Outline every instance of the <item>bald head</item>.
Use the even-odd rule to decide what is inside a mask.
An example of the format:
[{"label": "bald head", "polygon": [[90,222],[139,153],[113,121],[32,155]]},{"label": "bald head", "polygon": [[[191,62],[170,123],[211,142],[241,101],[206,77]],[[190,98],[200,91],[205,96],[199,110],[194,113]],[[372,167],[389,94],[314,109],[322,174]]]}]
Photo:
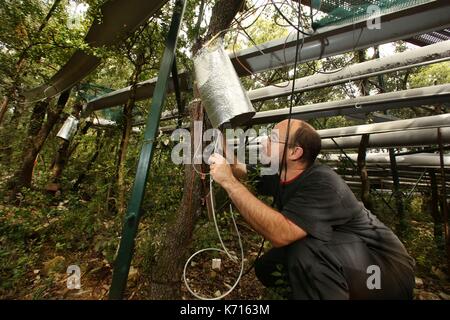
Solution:
[{"label": "bald head", "polygon": [[289,126],[289,136],[288,143],[294,143],[294,138],[296,131],[302,127],[304,123],[304,121],[296,119],[291,119],[289,123],[289,120],[287,119],[278,123],[274,128],[279,130],[279,137],[285,140],[287,131],[288,129],[288,124]]}]

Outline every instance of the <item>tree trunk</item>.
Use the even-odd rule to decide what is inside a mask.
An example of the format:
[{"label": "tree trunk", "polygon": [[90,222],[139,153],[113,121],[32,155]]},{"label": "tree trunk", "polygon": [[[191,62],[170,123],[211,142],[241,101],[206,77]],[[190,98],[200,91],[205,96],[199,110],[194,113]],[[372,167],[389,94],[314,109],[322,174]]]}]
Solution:
[{"label": "tree trunk", "polygon": [[[51,183],[47,187],[48,191],[56,192],[61,190],[61,177],[64,169],[71,155],[75,150],[79,143],[74,143],[70,148],[70,142],[65,140],[60,142],[60,145],[54,160],[51,167],[52,173]],[[91,123],[86,123],[80,132],[82,136],[87,133],[87,132],[91,126]]]},{"label": "tree trunk", "polygon": [[[31,187],[32,176],[35,160],[46,140],[49,134],[59,119],[60,116],[64,107],[67,102],[70,95],[70,89],[62,93],[59,98],[54,111],[48,108],[46,122],[38,130],[37,123],[41,120],[37,118],[35,122],[30,123],[29,134],[34,134],[27,138],[28,143],[25,143],[25,147],[22,153],[22,163],[20,168],[19,168],[11,179],[9,185],[13,197],[22,187]],[[40,113],[33,111],[33,114],[40,114]]]},{"label": "tree trunk", "polygon": [[[359,90],[361,93],[361,95],[365,96],[369,95],[369,88],[368,83],[369,83],[367,78],[366,78],[359,81]],[[365,54],[366,50],[358,50],[357,53],[357,59],[358,63],[361,63],[366,61],[366,57]]]},{"label": "tree trunk", "polygon": [[53,166],[52,171],[51,183],[47,186],[47,190],[54,192],[61,190],[60,182],[60,178],[64,169],[66,163],[68,159],[68,153],[70,142],[66,140],[60,141],[60,144],[57,153],[55,157]]},{"label": "tree trunk", "polygon": [[32,111],[32,113],[30,119],[28,131],[28,138],[31,143],[33,141],[32,140],[38,133],[41,128],[44,121],[47,110],[50,102],[49,100],[44,100],[46,101],[40,101],[36,103]]},{"label": "tree trunk", "polygon": [[132,112],[134,104],[134,99],[130,99],[125,107],[123,112],[124,120],[124,124],[123,124],[121,141],[119,151],[119,160],[117,174],[118,198],[118,212],[121,216],[125,213],[126,209],[126,184],[125,180],[126,172],[126,159],[131,132],[132,126]]},{"label": "tree trunk", "polygon": [[12,167],[12,160],[14,153],[13,143],[15,142],[17,133],[16,133],[20,123],[20,118],[22,114],[22,110],[19,105],[20,101],[19,99],[8,98],[8,103],[4,106],[5,113],[9,107],[12,103],[14,106],[14,110],[11,118],[8,123],[5,123],[3,127],[3,141],[1,141],[2,155],[2,162],[8,167]]},{"label": "tree trunk", "polygon": [[126,201],[127,188],[125,180],[126,172],[126,160],[129,143],[130,138],[132,129],[132,112],[135,104],[136,96],[136,86],[142,69],[142,65],[137,65],[134,73],[132,79],[131,83],[132,89],[130,93],[130,96],[125,107],[123,111],[123,120],[122,135],[120,145],[118,158],[119,158],[118,164],[117,175],[118,199],[118,203],[117,207],[119,215],[122,216],[125,214],[126,209],[127,199]]},{"label": "tree trunk", "polygon": [[[95,162],[97,159],[104,144],[103,137],[103,133],[97,132],[96,145],[96,150],[92,157],[85,167],[85,170],[80,174],[72,188],[72,191],[78,191],[81,184],[86,177],[92,166]],[[110,140],[107,141],[110,142]]]},{"label": "tree trunk", "polygon": [[[188,253],[189,246],[191,242],[194,228],[200,205],[200,177],[195,171],[193,165],[185,165],[184,190],[183,196],[180,207],[174,220],[167,225],[167,234],[164,238],[156,257],[155,262],[151,270],[150,293],[150,299],[181,299],[181,275]],[[192,49],[194,55],[201,47],[201,43],[205,43],[219,32],[228,28],[235,16],[242,6],[244,2],[243,0],[218,0],[212,11],[211,21],[206,38],[197,42]],[[197,102],[193,102],[190,106],[191,134],[193,131],[194,121],[201,119],[203,114],[201,103]]]},{"label": "tree trunk", "polygon": [[[180,287],[181,271],[186,261],[187,249],[191,241],[194,228],[200,205],[200,178],[193,168],[193,165],[185,165],[184,192],[180,207],[174,220],[167,228],[167,233],[162,244],[157,253],[156,265],[152,269],[151,276],[150,299],[181,299],[181,285]],[[194,133],[194,121],[201,121],[202,117],[202,107],[200,102],[193,102],[189,108],[192,122],[190,128]],[[194,150],[194,139],[191,139],[191,150]]]},{"label": "tree trunk", "polygon": [[30,117],[27,135],[23,144],[24,148],[21,156],[22,164],[13,177],[10,182],[10,187],[14,190],[14,194],[23,187],[31,187],[31,179],[37,155],[35,144],[36,140],[40,138],[39,133],[44,121],[45,117],[50,101],[48,100],[37,102],[34,106]]},{"label": "tree trunk", "polygon": [[0,107],[0,126],[3,120],[5,115],[8,108],[8,103],[9,99],[8,96],[4,96],[3,99],[2,103]]}]

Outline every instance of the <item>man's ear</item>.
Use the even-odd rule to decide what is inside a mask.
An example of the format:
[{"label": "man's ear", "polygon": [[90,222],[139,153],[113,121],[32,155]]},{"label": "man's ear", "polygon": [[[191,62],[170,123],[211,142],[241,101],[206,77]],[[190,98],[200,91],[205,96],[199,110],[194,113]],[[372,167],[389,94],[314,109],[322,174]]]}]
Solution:
[{"label": "man's ear", "polygon": [[303,148],[299,146],[295,146],[297,147],[294,147],[291,153],[291,160],[293,160],[295,161],[300,159],[303,155]]}]

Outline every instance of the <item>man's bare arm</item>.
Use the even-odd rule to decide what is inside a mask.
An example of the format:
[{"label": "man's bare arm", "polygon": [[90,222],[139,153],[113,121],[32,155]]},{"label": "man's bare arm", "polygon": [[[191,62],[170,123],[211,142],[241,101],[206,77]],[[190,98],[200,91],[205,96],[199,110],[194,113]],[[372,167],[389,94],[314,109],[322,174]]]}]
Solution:
[{"label": "man's bare arm", "polygon": [[272,243],[273,247],[279,247],[287,245],[306,236],[306,232],[287,218],[255,197],[249,190],[236,179],[233,178],[223,183],[222,186],[227,192],[229,196],[238,209],[241,214],[254,229]]},{"label": "man's bare arm", "polygon": [[245,164],[239,163],[236,159],[236,163],[230,165],[234,176],[235,177],[239,180],[241,180],[246,177],[247,173],[247,169]]}]

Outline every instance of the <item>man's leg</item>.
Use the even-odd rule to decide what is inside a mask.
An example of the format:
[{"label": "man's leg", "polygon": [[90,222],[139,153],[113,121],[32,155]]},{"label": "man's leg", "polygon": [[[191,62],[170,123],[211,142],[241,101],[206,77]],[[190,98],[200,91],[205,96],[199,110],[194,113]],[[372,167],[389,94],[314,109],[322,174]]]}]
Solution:
[{"label": "man's leg", "polygon": [[[348,287],[341,268],[335,266],[340,264],[335,258],[332,264],[330,257],[321,257],[320,251],[325,242],[309,237],[309,236],[286,247],[280,248],[274,248],[270,250],[255,262],[255,273],[263,285],[276,291],[289,292],[288,294],[283,294],[284,297],[292,299],[349,299]],[[281,273],[279,265],[282,267]]]},{"label": "man's leg", "polygon": [[324,245],[326,242],[307,236],[307,237],[293,243],[287,247],[288,269],[289,280],[293,293],[292,298],[303,300],[316,300],[323,299],[342,300],[349,299],[349,290],[341,264]]},{"label": "man's leg", "polygon": [[342,239],[327,244],[327,248],[338,258],[341,263],[345,277],[349,286],[350,295],[350,299],[393,299],[397,300],[402,299],[412,299],[413,288],[415,287],[413,270],[399,264],[371,249],[362,241],[352,241],[353,235],[336,233],[337,238]]},{"label": "man's leg", "polygon": [[[290,245],[287,252],[288,260],[289,279],[293,292],[293,299],[411,299],[414,282],[414,277],[411,271],[406,269],[399,271],[400,266],[393,266],[386,258],[381,258],[374,252],[357,236],[350,233],[334,232],[333,237],[330,241],[326,242],[310,237],[305,238]],[[378,266],[380,270],[380,289],[368,285],[368,280],[374,274],[368,271],[370,266]]]},{"label": "man's leg", "polygon": [[284,297],[289,299],[291,290],[290,288],[286,271],[286,252],[285,248],[272,248],[266,253],[255,261],[255,273],[260,282],[266,287],[274,291]]}]

